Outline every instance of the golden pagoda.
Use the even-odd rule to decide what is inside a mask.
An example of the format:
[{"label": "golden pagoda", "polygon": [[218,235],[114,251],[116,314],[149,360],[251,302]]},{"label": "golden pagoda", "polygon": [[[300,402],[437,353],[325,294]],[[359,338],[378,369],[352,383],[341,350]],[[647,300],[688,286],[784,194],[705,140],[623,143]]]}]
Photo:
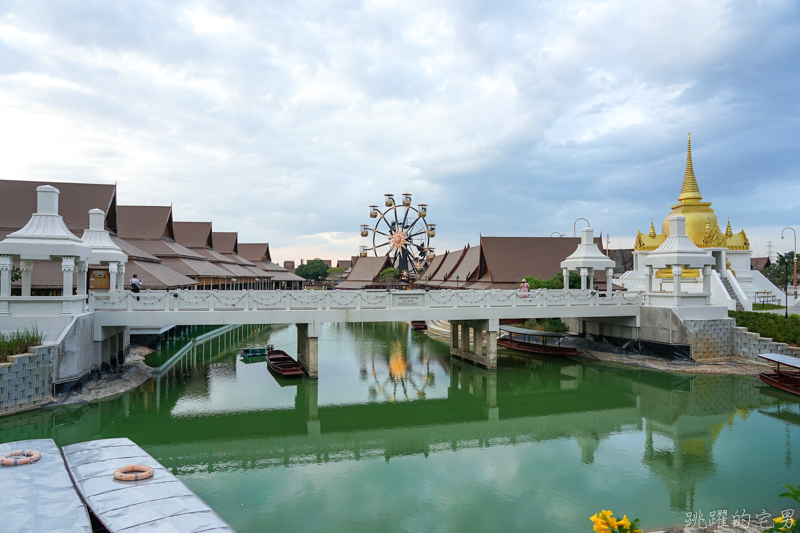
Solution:
[{"label": "golden pagoda", "polygon": [[678,199],[678,204],[672,206],[672,211],[664,220],[662,224],[662,234],[656,234],[652,219],[649,233],[644,234],[639,230],[634,245],[634,251],[652,251],[659,247],[669,234],[669,216],[680,215],[686,218],[686,234],[694,244],[701,248],[726,248],[730,250],[749,250],[749,242],[744,230],[734,235],[731,229],[730,220],[724,233],[720,230],[717,217],[711,207],[711,202],[702,202],[702,198],[693,169],[691,153],[691,140],[689,134],[686,169],[682,187]]}]

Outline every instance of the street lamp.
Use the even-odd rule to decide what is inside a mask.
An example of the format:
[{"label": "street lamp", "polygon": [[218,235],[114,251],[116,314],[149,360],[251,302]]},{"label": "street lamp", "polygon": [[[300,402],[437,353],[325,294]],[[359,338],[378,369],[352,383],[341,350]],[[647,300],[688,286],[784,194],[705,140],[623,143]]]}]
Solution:
[{"label": "street lamp", "polygon": [[559,237],[564,237],[564,234],[560,232],[556,231],[555,231],[550,234],[550,237],[554,237],[552,236],[557,235]]},{"label": "street lamp", "polygon": [[[793,295],[796,305],[797,293],[797,256],[796,237],[796,233],[794,229],[790,227],[787,227],[782,230],[781,239],[784,239],[784,232],[788,229],[792,231],[794,235],[794,245],[793,258],[794,268]],[[788,304],[788,298],[787,300],[787,306]],[[788,315],[788,309],[787,312]]]},{"label": "street lamp", "polygon": [[574,230],[574,237],[576,237],[577,236],[576,231],[576,227],[577,223],[579,220],[583,220],[587,222],[587,227],[591,227],[590,222],[585,218],[579,218],[575,220],[573,228]]},{"label": "street lamp", "polygon": [[456,278],[457,284],[457,290],[459,287],[459,277],[457,274]]},{"label": "street lamp", "polygon": [[[788,319],[788,287],[786,287],[785,296],[785,319]],[[788,284],[788,264],[785,260],[784,262],[785,268],[785,282],[787,286]]]}]

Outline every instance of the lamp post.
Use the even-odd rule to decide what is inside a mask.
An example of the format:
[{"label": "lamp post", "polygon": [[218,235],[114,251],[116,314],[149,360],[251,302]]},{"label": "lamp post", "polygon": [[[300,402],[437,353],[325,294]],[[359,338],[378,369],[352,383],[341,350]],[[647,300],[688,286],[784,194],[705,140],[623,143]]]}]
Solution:
[{"label": "lamp post", "polygon": [[457,290],[459,287],[459,277],[457,274],[456,278],[457,286]]},{"label": "lamp post", "polygon": [[550,234],[550,237],[554,237],[552,236],[557,235],[559,237],[564,237],[564,234],[560,232],[556,231],[555,231]]},{"label": "lamp post", "polygon": [[[795,300],[795,304],[796,306],[797,292],[797,256],[796,237],[796,233],[794,229],[790,227],[787,227],[782,230],[781,239],[784,239],[784,232],[788,229],[792,231],[794,235],[794,240],[793,261],[794,265],[793,290],[793,297]],[[788,305],[788,294],[787,296],[787,307]],[[788,309],[787,312],[788,315]]]},{"label": "lamp post", "polygon": [[574,231],[574,235],[572,236],[576,237],[577,236],[576,229],[577,222],[580,220],[583,220],[587,222],[587,227],[591,227],[591,225],[589,221],[585,218],[579,218],[575,220],[573,227]]},{"label": "lamp post", "polygon": [[[788,319],[788,287],[786,287],[785,296],[785,319]],[[785,260],[784,262],[785,266],[785,282],[787,286],[788,284],[788,264]]]}]

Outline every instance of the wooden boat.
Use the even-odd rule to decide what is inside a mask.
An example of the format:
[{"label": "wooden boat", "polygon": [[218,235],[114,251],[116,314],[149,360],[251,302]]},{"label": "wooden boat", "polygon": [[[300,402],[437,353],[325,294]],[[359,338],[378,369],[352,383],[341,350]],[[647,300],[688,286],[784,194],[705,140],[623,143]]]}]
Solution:
[{"label": "wooden boat", "polygon": [[[497,339],[497,345],[514,350],[543,355],[576,355],[580,353],[576,348],[561,346],[561,340],[565,337],[577,335],[573,333],[558,333],[527,329],[511,326],[503,325],[499,329],[508,333],[508,337],[501,337]],[[557,344],[546,344],[548,339],[557,341]]]},{"label": "wooden boat", "polygon": [[423,330],[427,329],[427,326],[425,321],[411,321],[411,325],[412,329],[417,330]]},{"label": "wooden boat", "polygon": [[[759,378],[765,383],[776,388],[796,395],[800,395],[800,358],[790,356],[781,354],[761,354],[759,357],[771,362],[776,363],[777,367],[774,372],[767,372],[759,374]],[[786,372],[781,370],[781,364],[796,370]]]},{"label": "wooden boat", "polygon": [[284,377],[301,377],[305,375],[305,371],[303,366],[285,352],[281,350],[276,350],[272,349],[267,352],[267,362],[269,369]]}]

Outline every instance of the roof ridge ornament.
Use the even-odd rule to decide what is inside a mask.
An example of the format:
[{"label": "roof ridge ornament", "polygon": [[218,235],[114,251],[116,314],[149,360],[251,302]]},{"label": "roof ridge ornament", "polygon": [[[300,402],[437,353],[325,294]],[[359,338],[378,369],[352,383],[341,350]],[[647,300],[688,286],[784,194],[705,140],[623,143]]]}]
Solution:
[{"label": "roof ridge ornament", "polygon": [[731,226],[730,221],[730,217],[728,217],[728,221],[726,230],[725,235],[729,237],[730,237],[733,235]]},{"label": "roof ridge ornament", "polygon": [[684,203],[698,203],[703,199],[699,189],[693,169],[691,153],[691,138],[689,133],[688,138],[687,159],[685,175],[680,194],[678,198],[679,202]]},{"label": "roof ridge ornament", "polygon": [[656,233],[655,231],[653,219],[651,217],[651,225],[649,235],[652,238],[656,237]]}]

